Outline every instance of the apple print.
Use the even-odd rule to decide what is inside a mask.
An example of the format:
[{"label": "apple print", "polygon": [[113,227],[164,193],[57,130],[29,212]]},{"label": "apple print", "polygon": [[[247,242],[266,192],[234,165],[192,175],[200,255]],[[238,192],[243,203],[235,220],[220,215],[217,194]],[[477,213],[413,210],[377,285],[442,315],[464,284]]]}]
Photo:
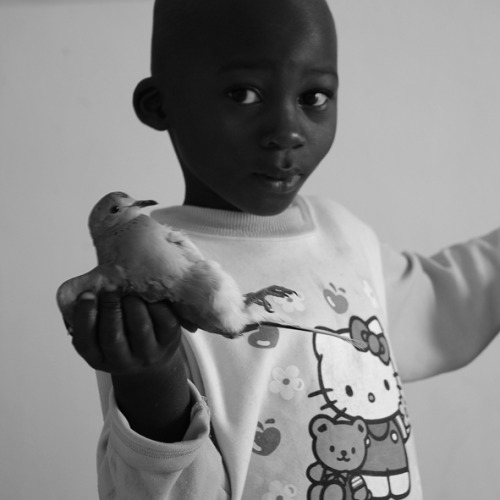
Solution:
[{"label": "apple print", "polygon": [[279,329],[273,326],[261,325],[258,330],[248,336],[248,343],[252,346],[258,348],[268,349],[273,348],[277,345],[279,338]]},{"label": "apple print", "polygon": [[345,313],[348,309],[349,305],[348,301],[345,296],[346,291],[342,288],[337,289],[333,283],[329,283],[333,290],[333,292],[329,289],[324,289],[324,296],[327,302],[332,308],[336,312],[339,314]]},{"label": "apple print", "polygon": [[270,426],[275,423],[275,419],[267,419],[264,424],[258,422],[257,429],[254,440],[253,452],[259,455],[267,456],[274,452],[279,445],[281,438],[281,432],[275,427]]}]

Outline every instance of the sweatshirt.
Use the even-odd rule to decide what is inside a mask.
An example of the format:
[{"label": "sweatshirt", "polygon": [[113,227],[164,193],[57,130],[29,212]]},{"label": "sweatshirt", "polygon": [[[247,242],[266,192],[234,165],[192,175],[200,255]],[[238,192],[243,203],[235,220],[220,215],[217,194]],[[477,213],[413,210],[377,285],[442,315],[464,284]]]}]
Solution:
[{"label": "sweatshirt", "polygon": [[404,397],[403,381],[420,379],[463,366],[481,352],[497,332],[500,325],[500,232],[447,248],[431,258],[397,252],[380,243],[373,231],[339,204],[317,197],[298,197],[285,212],[272,217],[187,206],[160,209],[152,214],[157,221],[184,231],[208,259],[216,260],[230,273],[253,304],[310,331],[298,331],[293,328],[257,325],[238,339],[229,339],[202,331],[184,332],[182,346],[193,402],[190,425],[181,443],[156,443],[134,432],[116,404],[109,375],[97,373],[105,425],[97,449],[100,499],[151,499],[312,500],[328,498],[421,500],[422,492],[415,449],[415,438]]}]

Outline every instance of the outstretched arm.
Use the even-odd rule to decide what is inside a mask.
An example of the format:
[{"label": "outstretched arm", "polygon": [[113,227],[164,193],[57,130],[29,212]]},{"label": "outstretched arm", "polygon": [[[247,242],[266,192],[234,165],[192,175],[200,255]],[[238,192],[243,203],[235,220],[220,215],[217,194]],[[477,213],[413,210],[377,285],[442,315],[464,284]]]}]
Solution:
[{"label": "outstretched arm", "polygon": [[383,249],[384,272],[386,277],[388,304],[392,343],[401,377],[407,381],[422,379],[459,368],[471,362],[492,340],[500,329],[500,229],[482,237],[447,248],[428,259],[415,254],[399,254],[387,248]]},{"label": "outstretched arm", "polygon": [[166,303],[148,304],[135,297],[121,297],[115,293],[103,293],[97,298],[91,294],[83,294],[75,308],[73,326],[73,340],[76,350],[98,373],[99,387],[105,419],[98,448],[99,498],[122,500],[158,500],[162,499],[183,500],[190,498],[229,498],[229,484],[221,456],[210,437],[210,418],[207,404],[193,385],[188,381],[180,347],[181,325]]}]

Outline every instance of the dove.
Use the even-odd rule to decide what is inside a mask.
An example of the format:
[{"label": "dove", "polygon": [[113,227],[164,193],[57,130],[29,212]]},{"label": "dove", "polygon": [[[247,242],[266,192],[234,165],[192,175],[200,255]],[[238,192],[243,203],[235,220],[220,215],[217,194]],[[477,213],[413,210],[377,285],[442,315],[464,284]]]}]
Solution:
[{"label": "dove", "polygon": [[141,212],[142,208],[157,204],[152,200],[135,200],[123,192],[112,192],[103,197],[93,208],[89,217],[89,230],[96,249],[98,265],[87,273],[64,282],[57,291],[57,302],[66,324],[71,325],[72,311],[77,297],[85,291],[99,292],[104,289],[117,289],[126,294],[136,294],[149,303],[168,299],[178,315],[203,330],[231,337],[239,334],[250,325],[270,321],[274,322],[280,317],[268,307],[251,307],[253,301],[263,303],[264,296],[270,294],[285,296],[295,292],[281,287],[271,287],[259,293],[243,295],[234,279],[215,261],[205,259],[200,251],[184,233],[159,223],[149,216]]},{"label": "dove", "polygon": [[73,307],[79,295],[89,291],[97,294],[102,290],[118,290],[123,294],[136,294],[149,303],[168,300],[180,318],[202,330],[232,338],[257,325],[267,325],[320,333],[351,341],[333,332],[306,328],[290,323],[289,318],[274,311],[266,297],[270,295],[284,297],[297,293],[292,290],[278,286],[271,286],[254,293],[243,294],[236,282],[216,261],[205,259],[195,244],[182,232],[160,223],[142,212],[143,208],[158,204],[152,200],[136,200],[123,192],[116,191],[108,194],[99,200],[90,213],[88,224],[97,255],[98,265],[87,273],[67,280],[57,290],[56,299],[66,325],[71,329]]}]

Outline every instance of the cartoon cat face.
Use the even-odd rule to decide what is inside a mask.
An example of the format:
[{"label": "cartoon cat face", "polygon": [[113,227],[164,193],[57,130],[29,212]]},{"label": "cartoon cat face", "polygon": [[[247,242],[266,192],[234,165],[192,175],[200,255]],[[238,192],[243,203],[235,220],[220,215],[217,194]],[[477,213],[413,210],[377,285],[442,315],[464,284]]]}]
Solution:
[{"label": "cartoon cat face", "polygon": [[[396,414],[398,410],[400,391],[394,367],[388,353],[388,346],[382,332],[377,330],[380,325],[378,321],[372,326],[377,333],[373,338],[368,339],[366,350],[359,350],[349,343],[336,340],[320,334],[316,335],[314,339],[314,347],[318,358],[322,393],[327,402],[328,407],[332,408],[338,415],[348,418],[362,417],[367,422],[380,420]],[[373,344],[377,342],[384,347],[386,355],[381,355],[382,348]]]},{"label": "cartoon cat face", "polygon": [[325,415],[320,415],[313,418],[310,424],[310,432],[313,439],[313,452],[317,460],[325,468],[340,472],[355,470],[361,466],[365,459],[366,455],[366,444],[367,428],[362,419],[357,419],[350,423],[346,422],[336,422],[331,418]]}]

